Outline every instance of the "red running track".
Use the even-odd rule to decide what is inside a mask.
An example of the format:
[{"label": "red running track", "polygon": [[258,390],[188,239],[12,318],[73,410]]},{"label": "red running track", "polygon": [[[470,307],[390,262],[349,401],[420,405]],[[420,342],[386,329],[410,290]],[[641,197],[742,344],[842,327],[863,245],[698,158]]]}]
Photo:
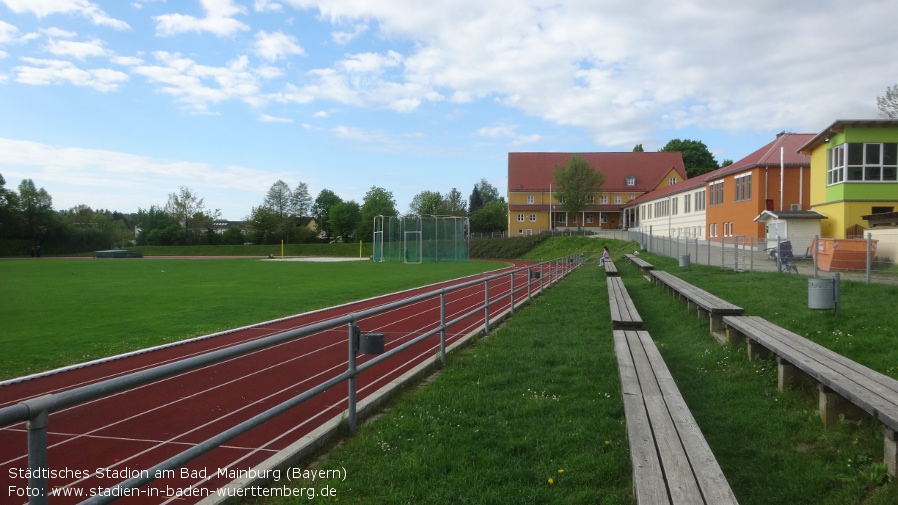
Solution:
[{"label": "red running track", "polygon": [[[79,503],[100,489],[106,489],[288,399],[348,370],[347,328],[343,327],[314,334],[50,414],[48,430],[48,461],[51,504]],[[284,449],[347,408],[348,385],[344,382],[192,461],[180,469],[137,490],[138,495],[124,499],[126,504],[194,503],[232,480],[233,475],[218,475],[218,469],[246,471]],[[0,385],[0,409],[42,395],[64,391],[330,319],[468,281],[470,277],[261,324],[74,369]],[[384,332],[387,352],[440,325],[440,308],[438,295],[357,322],[363,331]],[[27,445],[25,423],[0,428],[0,499],[0,503],[26,503]],[[439,348],[439,336],[430,337],[357,376],[358,401],[435,355]],[[446,293],[446,321],[451,321],[485,303],[484,282]],[[546,264],[539,279],[531,279],[527,269],[514,273],[515,303],[520,303],[555,277]],[[490,318],[510,308],[511,275],[504,275],[489,282]],[[447,329],[447,346],[483,326],[485,316],[481,310]],[[358,355],[358,365],[375,357]],[[200,496],[184,497],[185,489]],[[499,271],[477,277],[495,276]]]}]

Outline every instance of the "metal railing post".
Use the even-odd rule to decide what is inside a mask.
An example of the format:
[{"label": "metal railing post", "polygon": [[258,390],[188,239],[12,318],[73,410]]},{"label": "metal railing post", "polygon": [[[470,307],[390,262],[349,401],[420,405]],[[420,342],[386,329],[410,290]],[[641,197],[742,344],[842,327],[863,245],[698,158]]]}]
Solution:
[{"label": "metal railing post", "polygon": [[444,367],[446,364],[446,294],[445,290],[442,290],[440,296],[440,325],[441,329],[440,334],[440,351],[441,363]]},{"label": "metal railing post", "polygon": [[510,299],[510,314],[514,316],[515,310],[515,302],[514,298],[515,292],[515,280],[516,272],[512,271],[510,274],[511,280],[509,297]]},{"label": "metal railing post", "polygon": [[357,421],[356,404],[356,398],[357,388],[356,379],[357,375],[356,356],[357,351],[356,342],[357,326],[354,320],[348,324],[348,370],[350,374],[348,381],[348,409],[347,413],[349,429],[349,433],[355,433]]},{"label": "metal railing post", "polygon": [[42,410],[34,417],[27,421],[28,466],[30,473],[28,481],[29,505],[47,505],[49,499],[48,476],[46,472],[48,468],[47,430],[49,419],[49,410]]},{"label": "metal railing post", "polygon": [[813,249],[812,253],[814,270],[814,279],[818,278],[818,261],[819,245],[818,247],[819,241],[819,235],[815,235],[814,240],[812,244]]},{"label": "metal railing post", "polygon": [[484,322],[485,334],[488,335],[490,331],[489,308],[489,279],[487,278],[484,283],[485,302],[484,303]]}]

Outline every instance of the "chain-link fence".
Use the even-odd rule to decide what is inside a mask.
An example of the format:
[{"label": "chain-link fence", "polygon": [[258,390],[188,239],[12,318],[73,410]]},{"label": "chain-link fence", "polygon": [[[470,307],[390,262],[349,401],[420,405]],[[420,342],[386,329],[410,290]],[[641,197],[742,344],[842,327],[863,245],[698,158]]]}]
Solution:
[{"label": "chain-link fence", "polygon": [[691,263],[714,266],[739,271],[760,271],[794,273],[815,276],[820,272],[841,272],[846,279],[885,282],[898,282],[898,269],[894,260],[898,254],[898,234],[880,234],[878,239],[868,233],[867,238],[845,239],[817,237],[809,244],[795,244],[783,238],[762,238],[741,236],[727,237],[711,241],[694,238],[655,236],[649,233],[630,231],[629,238],[639,243],[642,250],[678,259],[682,267]]}]

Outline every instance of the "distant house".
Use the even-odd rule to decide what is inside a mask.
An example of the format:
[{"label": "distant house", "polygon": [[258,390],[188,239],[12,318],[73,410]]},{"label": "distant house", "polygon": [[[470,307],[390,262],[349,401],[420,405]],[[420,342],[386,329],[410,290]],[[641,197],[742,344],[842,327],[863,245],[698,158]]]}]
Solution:
[{"label": "distant house", "polygon": [[811,158],[810,208],[826,216],[821,225],[822,236],[841,239],[846,237],[848,228],[860,228],[866,225],[864,216],[894,212],[898,203],[898,120],[837,120],[799,148],[800,152]]},{"label": "distant house", "polygon": [[[678,183],[685,179],[685,170],[681,154],[677,152],[608,152],[574,153],[532,152],[528,153],[508,153],[508,225],[509,235],[528,235],[545,230],[584,228],[589,229],[612,229],[628,226],[627,217],[623,211],[625,205],[646,192]],[[578,156],[603,175],[606,180],[601,191],[592,196],[592,201],[582,213],[570,214],[561,210],[556,188],[552,186],[553,174],[556,166],[565,166],[572,156]]]}]

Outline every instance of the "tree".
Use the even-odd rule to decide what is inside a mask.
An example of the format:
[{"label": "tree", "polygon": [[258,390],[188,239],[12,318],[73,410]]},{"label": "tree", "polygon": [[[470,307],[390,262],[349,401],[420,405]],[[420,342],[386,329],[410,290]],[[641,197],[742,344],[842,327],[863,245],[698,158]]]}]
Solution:
[{"label": "tree", "polygon": [[185,230],[189,230],[189,220],[198,213],[204,213],[204,200],[198,197],[191,188],[185,186],[181,186],[178,192],[169,194],[168,201],[164,210],[177,222],[183,224]]},{"label": "tree", "polygon": [[500,199],[499,190],[488,182],[484,177],[477,184],[477,188],[484,205],[491,203]]},{"label": "tree", "polygon": [[638,144],[633,148],[633,152],[644,152],[643,144]]},{"label": "tree", "polygon": [[396,203],[392,193],[380,187],[372,186],[365,196],[360,211],[360,220],[355,235],[356,238],[366,241],[373,240],[374,224],[375,217],[379,215],[384,216],[397,216]]},{"label": "tree", "polygon": [[409,206],[409,214],[422,215],[438,215],[442,209],[443,201],[443,197],[439,192],[429,191],[422,191],[414,196]]},{"label": "tree", "polygon": [[15,233],[17,227],[14,221],[18,220],[17,206],[18,196],[14,191],[8,190],[4,187],[6,182],[1,173],[0,175],[0,238],[12,237]]},{"label": "tree", "polygon": [[889,119],[898,119],[898,84],[886,88],[886,93],[882,96],[877,96],[876,102],[882,118]]},{"label": "tree", "polygon": [[308,189],[308,185],[304,182],[299,182],[292,193],[291,204],[291,212],[297,217],[304,217],[309,215],[313,202]]},{"label": "tree", "polygon": [[291,214],[291,205],[293,194],[288,185],[283,180],[277,180],[271,187],[267,193],[264,200],[263,205],[270,210],[282,218],[288,218]]},{"label": "tree", "polygon": [[282,228],[281,226],[282,220],[278,214],[263,205],[257,207],[253,207],[250,215],[247,219],[247,237],[251,243],[263,245],[279,243],[282,238],[281,232]]},{"label": "tree", "polygon": [[456,188],[452,188],[443,200],[439,213],[441,215],[445,215],[462,217],[467,214],[467,203],[460,192]]},{"label": "tree", "polygon": [[329,215],[331,207],[342,202],[342,199],[332,191],[327,189],[323,189],[316,198],[311,210],[312,214],[316,221],[318,228],[325,236],[330,237],[332,234],[332,229],[329,222]]},{"label": "tree", "polygon": [[478,187],[479,186],[475,185],[469,198],[469,205],[468,209],[469,215],[472,215],[478,210],[484,206],[484,203]]},{"label": "tree", "polygon": [[[557,189],[557,196],[561,202],[559,206],[563,211],[574,214],[578,213],[584,210],[590,202],[590,197],[599,192],[604,184],[604,176],[592,167],[584,160],[578,156],[572,156],[566,166],[556,165],[553,174],[553,183]],[[579,227],[582,220],[578,220]]]},{"label": "tree", "polygon": [[25,228],[25,236],[29,237],[33,236],[38,237],[40,227],[48,225],[52,218],[52,199],[44,188],[37,188],[32,179],[23,179],[20,184],[18,190],[18,209],[21,213],[23,217]]},{"label": "tree", "polygon": [[491,233],[505,230],[508,222],[507,205],[503,197],[497,200],[489,203],[472,213],[469,219],[472,232],[483,233]]},{"label": "tree", "polygon": [[360,219],[360,208],[359,204],[353,201],[339,202],[330,207],[328,222],[335,236],[342,237],[344,242],[349,242],[355,240],[354,233],[358,226]]},{"label": "tree", "polygon": [[702,141],[674,139],[666,144],[661,150],[663,152],[680,152],[683,158],[684,164],[686,171],[687,177],[690,178],[712,171],[718,168],[718,164],[713,155]]}]

